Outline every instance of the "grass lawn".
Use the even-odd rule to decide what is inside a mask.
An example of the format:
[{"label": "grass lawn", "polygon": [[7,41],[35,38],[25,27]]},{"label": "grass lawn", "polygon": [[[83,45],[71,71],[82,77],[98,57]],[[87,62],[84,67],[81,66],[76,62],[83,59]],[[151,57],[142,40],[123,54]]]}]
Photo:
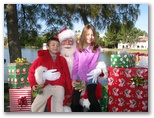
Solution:
[{"label": "grass lawn", "polygon": [[9,90],[8,83],[4,83],[4,102],[9,102]]},{"label": "grass lawn", "polygon": [[[144,50],[134,49],[125,49],[127,52],[132,53],[137,52],[144,53],[148,54],[148,50]],[[117,48],[113,49],[108,48],[108,51],[117,51],[115,52],[120,51],[124,49],[115,49]]]}]

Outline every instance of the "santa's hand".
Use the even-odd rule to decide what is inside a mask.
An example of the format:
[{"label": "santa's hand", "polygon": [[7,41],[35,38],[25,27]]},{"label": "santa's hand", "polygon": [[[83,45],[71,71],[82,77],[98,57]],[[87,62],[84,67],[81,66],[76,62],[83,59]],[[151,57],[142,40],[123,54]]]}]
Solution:
[{"label": "santa's hand", "polygon": [[86,75],[90,77],[87,78],[87,80],[93,79],[92,82],[94,83],[98,82],[97,81],[98,76],[101,74],[101,69],[95,69],[93,70],[89,73]]},{"label": "santa's hand", "polygon": [[60,72],[55,72],[58,70],[56,69],[50,69],[52,70],[48,70],[44,72],[43,73],[43,79],[44,81],[47,80],[53,81],[59,79],[59,78],[61,74]]}]

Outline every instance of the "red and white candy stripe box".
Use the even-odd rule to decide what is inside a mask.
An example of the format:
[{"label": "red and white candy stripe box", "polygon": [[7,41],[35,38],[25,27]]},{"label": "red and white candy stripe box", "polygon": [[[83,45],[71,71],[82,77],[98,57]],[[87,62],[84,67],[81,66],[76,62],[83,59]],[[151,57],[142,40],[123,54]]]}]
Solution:
[{"label": "red and white candy stripe box", "polygon": [[23,87],[25,88],[15,89],[9,89],[9,93],[10,107],[10,112],[30,112],[30,110],[32,102],[32,91],[31,87]]}]

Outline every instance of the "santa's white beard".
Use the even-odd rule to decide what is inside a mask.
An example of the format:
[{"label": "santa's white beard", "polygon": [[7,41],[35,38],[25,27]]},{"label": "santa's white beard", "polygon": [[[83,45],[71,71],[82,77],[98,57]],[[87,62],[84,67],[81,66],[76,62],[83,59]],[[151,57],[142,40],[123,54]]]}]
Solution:
[{"label": "santa's white beard", "polygon": [[[64,45],[63,47],[62,45],[60,51],[62,56],[67,57],[73,57],[73,55],[75,51],[75,46],[77,45]],[[66,49],[66,47],[67,47],[67,48]],[[69,47],[69,48],[68,49],[68,47]]]},{"label": "santa's white beard", "polygon": [[[75,44],[73,45],[70,46],[70,45],[61,46],[61,47],[60,51],[62,56],[66,59],[70,73],[71,78],[72,77],[72,73],[73,63],[73,57],[75,50],[76,45]],[[64,48],[66,47],[71,47],[69,48]]]}]

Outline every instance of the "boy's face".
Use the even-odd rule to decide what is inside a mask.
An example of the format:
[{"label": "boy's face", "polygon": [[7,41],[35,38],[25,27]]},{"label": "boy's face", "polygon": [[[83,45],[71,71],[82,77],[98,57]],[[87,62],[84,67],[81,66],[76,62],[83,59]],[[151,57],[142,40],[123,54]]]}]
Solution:
[{"label": "boy's face", "polygon": [[60,43],[56,41],[52,40],[54,41],[50,41],[49,46],[47,46],[47,49],[51,52],[49,53],[56,54],[60,51]]}]

